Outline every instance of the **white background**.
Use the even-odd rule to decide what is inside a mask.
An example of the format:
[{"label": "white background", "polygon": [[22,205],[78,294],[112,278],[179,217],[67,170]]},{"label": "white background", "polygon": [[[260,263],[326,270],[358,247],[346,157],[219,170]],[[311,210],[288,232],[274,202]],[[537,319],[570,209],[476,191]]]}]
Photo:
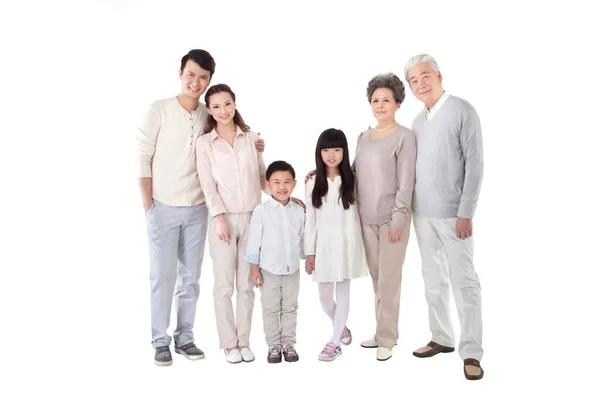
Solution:
[{"label": "white background", "polygon": [[[549,396],[595,398],[598,345],[598,170],[598,22],[589,2],[487,2],[361,1],[351,7],[350,2],[115,1],[6,1],[0,7],[1,67],[0,224],[1,307],[0,398],[242,398],[338,398],[517,398]],[[302,276],[297,347],[302,361],[295,364],[267,365],[258,294],[251,341],[258,358],[253,364],[229,365],[218,345],[212,301],[212,263],[206,251],[195,330],[196,342],[208,356],[194,363],[176,354],[172,368],[156,368],[150,343],[148,261],[144,218],[133,165],[135,126],[147,103],[179,92],[178,68],[181,57],[192,48],[207,49],[218,63],[212,83],[228,83],[238,95],[238,108],[254,131],[260,131],[266,142],[265,161],[284,159],[292,163],[301,177],[313,167],[315,138],[327,127],[340,128],[348,135],[352,153],[358,132],[375,123],[365,95],[366,84],[373,75],[390,71],[402,76],[404,63],[415,54],[428,52],[438,59],[446,90],[473,103],[480,115],[484,134],[485,176],[475,221],[476,268],[482,283],[484,330],[483,381],[466,382],[458,352],[421,361],[410,354],[430,339],[417,244],[413,233],[404,267],[399,342],[390,361],[376,362],[374,350],[361,349],[358,343],[374,334],[371,278],[353,281],[349,323],[356,341],[333,364],[316,361],[332,331],[319,305],[316,286],[307,275]],[[409,91],[396,118],[407,127],[422,106]],[[304,198],[301,178],[294,195]]]}]

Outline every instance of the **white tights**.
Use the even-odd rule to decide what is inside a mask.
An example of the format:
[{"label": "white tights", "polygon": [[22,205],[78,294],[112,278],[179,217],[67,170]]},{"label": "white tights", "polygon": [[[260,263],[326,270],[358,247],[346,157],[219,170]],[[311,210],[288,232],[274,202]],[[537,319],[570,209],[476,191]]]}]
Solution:
[{"label": "white tights", "polygon": [[[342,334],[346,324],[349,313],[350,293],[350,280],[348,279],[341,282],[319,283],[319,293],[321,305],[326,314],[329,316],[333,323],[333,334],[330,341],[339,346],[340,344]],[[335,287],[336,301],[334,300],[334,289]]]}]

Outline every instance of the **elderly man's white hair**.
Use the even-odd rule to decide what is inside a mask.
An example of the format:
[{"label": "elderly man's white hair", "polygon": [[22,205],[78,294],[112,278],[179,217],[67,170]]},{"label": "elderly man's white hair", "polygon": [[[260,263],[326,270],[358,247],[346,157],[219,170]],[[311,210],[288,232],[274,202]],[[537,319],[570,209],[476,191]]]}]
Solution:
[{"label": "elderly man's white hair", "polygon": [[424,63],[429,63],[436,74],[439,72],[439,67],[436,60],[432,56],[428,54],[418,54],[420,55],[413,56],[407,63],[404,68],[404,73],[405,79],[408,83],[408,74],[409,70],[419,64]]}]

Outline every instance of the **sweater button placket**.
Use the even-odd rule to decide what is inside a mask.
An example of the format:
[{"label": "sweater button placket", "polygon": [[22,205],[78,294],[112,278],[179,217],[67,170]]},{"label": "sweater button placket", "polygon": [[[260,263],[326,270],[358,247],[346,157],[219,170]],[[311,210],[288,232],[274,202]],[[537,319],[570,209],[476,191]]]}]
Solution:
[{"label": "sweater button placket", "polygon": [[192,148],[193,144],[193,138],[194,134],[193,129],[194,128],[192,114],[190,111],[189,115],[189,119],[191,128],[190,139],[190,145]]}]

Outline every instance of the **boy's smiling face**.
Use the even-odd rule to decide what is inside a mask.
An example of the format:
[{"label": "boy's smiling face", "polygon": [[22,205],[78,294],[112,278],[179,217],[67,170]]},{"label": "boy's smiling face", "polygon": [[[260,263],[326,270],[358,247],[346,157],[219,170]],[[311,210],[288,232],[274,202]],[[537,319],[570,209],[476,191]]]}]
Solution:
[{"label": "boy's smiling face", "polygon": [[273,198],[282,204],[287,204],[296,184],[296,182],[292,175],[290,171],[274,171],[271,176],[269,180],[266,182],[266,186],[272,194]]}]

